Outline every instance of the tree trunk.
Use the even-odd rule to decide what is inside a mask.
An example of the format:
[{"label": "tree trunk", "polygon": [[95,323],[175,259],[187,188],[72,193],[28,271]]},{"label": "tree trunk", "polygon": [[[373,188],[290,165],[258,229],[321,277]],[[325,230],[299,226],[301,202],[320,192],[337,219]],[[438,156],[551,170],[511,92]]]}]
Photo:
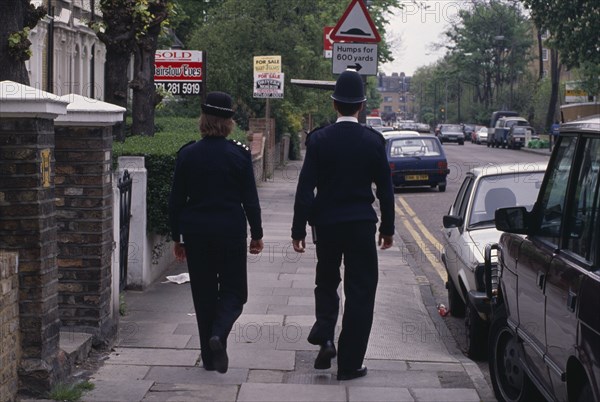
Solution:
[{"label": "tree trunk", "polygon": [[[104,101],[126,108],[129,81],[128,70],[130,60],[135,44],[135,28],[129,3],[117,1],[103,1],[100,6],[106,26],[106,30],[97,34],[99,38],[106,46],[105,76]],[[125,140],[125,120],[113,126],[113,137],[120,142]]]},{"label": "tree trunk", "polygon": [[22,0],[2,0],[0,3],[0,81],[8,80],[20,83],[25,85],[29,85],[29,80],[28,73],[25,66],[25,61],[30,57],[24,52],[29,49],[30,43],[28,39],[24,39],[21,43],[18,50],[14,48],[10,49],[8,39],[11,34],[21,31],[26,27],[26,20],[29,16],[28,15],[27,3]]},{"label": "tree trunk", "polygon": [[139,135],[154,136],[154,131],[155,99],[156,93],[154,83],[154,63],[156,46],[147,48],[139,45],[135,54],[134,67],[134,79],[130,85],[133,90],[132,109],[132,134]]},{"label": "tree trunk", "polygon": [[[127,104],[128,78],[127,74],[130,58],[130,54],[120,52],[107,48],[105,67],[105,92],[104,101],[113,104],[126,108]],[[124,141],[125,137],[125,132],[124,128],[126,123],[125,117],[123,121],[117,124],[113,127],[113,137],[118,141]]]},{"label": "tree trunk", "polygon": [[149,5],[149,11],[153,16],[153,20],[149,25],[145,34],[138,39],[135,53],[134,66],[134,78],[130,85],[133,90],[132,109],[132,134],[139,135],[154,136],[154,126],[155,106],[161,101],[156,93],[154,82],[154,71],[155,53],[158,46],[158,37],[161,31],[161,24],[168,16],[167,0],[160,0]]},{"label": "tree trunk", "polygon": [[555,117],[556,113],[556,108],[558,100],[559,90],[559,82],[561,66],[559,62],[559,55],[557,50],[551,48],[550,52],[551,64],[551,93],[548,106],[548,110],[546,116],[545,128],[548,132],[551,126],[556,119]]}]

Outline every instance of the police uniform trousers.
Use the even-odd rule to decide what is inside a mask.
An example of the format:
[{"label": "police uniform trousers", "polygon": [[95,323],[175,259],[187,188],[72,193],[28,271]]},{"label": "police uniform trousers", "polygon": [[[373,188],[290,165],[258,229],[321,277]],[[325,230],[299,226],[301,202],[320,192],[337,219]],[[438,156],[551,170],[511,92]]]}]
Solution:
[{"label": "police uniform trousers", "polygon": [[376,290],[378,279],[378,265],[375,235],[376,225],[372,222],[352,222],[347,223],[316,227],[316,248],[317,256],[315,298],[316,321],[308,337],[308,342],[319,346],[328,340],[334,340],[335,329],[339,311],[338,287],[341,281],[340,268],[343,259],[344,267],[344,290],[345,300],[341,331],[338,343],[338,370],[353,370],[361,367],[366,352],[372,324]]},{"label": "police uniform trousers", "polygon": [[200,340],[201,356],[204,365],[212,365],[212,354],[209,344],[209,339],[213,336],[218,336],[226,347],[227,338],[235,322],[242,313],[243,307],[247,300],[247,256],[246,251],[247,243],[246,236],[240,237],[189,235],[184,235],[184,241],[192,294]]}]

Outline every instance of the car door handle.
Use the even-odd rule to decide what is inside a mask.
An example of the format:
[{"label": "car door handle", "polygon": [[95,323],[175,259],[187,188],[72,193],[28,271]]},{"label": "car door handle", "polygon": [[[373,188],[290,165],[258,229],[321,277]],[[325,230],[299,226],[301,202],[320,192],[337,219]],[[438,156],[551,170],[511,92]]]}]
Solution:
[{"label": "car door handle", "polygon": [[538,271],[536,282],[538,287],[539,288],[543,290],[544,287],[545,277],[546,276],[544,272],[540,271]]},{"label": "car door handle", "polygon": [[567,300],[567,307],[570,312],[575,312],[577,301],[577,294],[571,290],[568,291]]}]

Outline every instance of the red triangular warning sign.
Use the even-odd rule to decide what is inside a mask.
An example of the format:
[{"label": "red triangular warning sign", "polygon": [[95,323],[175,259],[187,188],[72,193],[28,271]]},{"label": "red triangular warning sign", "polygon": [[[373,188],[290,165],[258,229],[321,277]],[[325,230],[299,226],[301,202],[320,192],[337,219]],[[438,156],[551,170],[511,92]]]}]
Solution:
[{"label": "red triangular warning sign", "polygon": [[350,4],[341,18],[337,23],[330,36],[334,41],[361,42],[374,43],[380,42],[381,38],[362,0],[352,0]]}]

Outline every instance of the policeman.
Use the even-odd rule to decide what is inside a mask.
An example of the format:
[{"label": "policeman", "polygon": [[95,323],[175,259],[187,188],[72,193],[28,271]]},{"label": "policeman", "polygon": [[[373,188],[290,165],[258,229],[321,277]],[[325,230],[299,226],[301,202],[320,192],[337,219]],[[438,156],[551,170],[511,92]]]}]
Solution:
[{"label": "policeman", "polygon": [[175,255],[179,261],[187,260],[193,299],[200,338],[201,356],[204,368],[224,373],[228,370],[227,338],[247,299],[247,274],[246,270],[247,220],[251,231],[250,253],[259,254],[263,247],[262,237],[261,214],[250,151],[240,143],[226,139],[234,127],[232,101],[228,94],[221,92],[212,92],[207,95],[206,103],[201,105],[202,111],[199,124],[202,140],[183,146],[178,154],[169,202],[169,214]]},{"label": "policeman", "polygon": [[377,215],[372,205],[375,199],[371,184],[376,184],[381,213],[378,242],[382,250],[392,246],[394,230],[394,196],[390,170],[385,152],[385,141],[380,133],[358,123],[358,115],[366,101],[362,79],[356,71],[343,71],[337,80],[332,98],[338,117],[336,123],[312,132],[307,141],[307,149],[296,192],[292,230],[293,247],[296,252],[305,252],[306,222],[312,224],[317,256],[315,298],[316,321],[308,337],[309,343],[321,346],[313,367],[317,369],[331,368],[331,360],[337,353],[333,340],[339,309],[338,287],[341,281],[340,266],[343,257],[345,305],[338,345],[338,380],[349,380],[367,375],[367,368],[363,364],[372,324],[378,273],[377,247],[375,243]]}]

